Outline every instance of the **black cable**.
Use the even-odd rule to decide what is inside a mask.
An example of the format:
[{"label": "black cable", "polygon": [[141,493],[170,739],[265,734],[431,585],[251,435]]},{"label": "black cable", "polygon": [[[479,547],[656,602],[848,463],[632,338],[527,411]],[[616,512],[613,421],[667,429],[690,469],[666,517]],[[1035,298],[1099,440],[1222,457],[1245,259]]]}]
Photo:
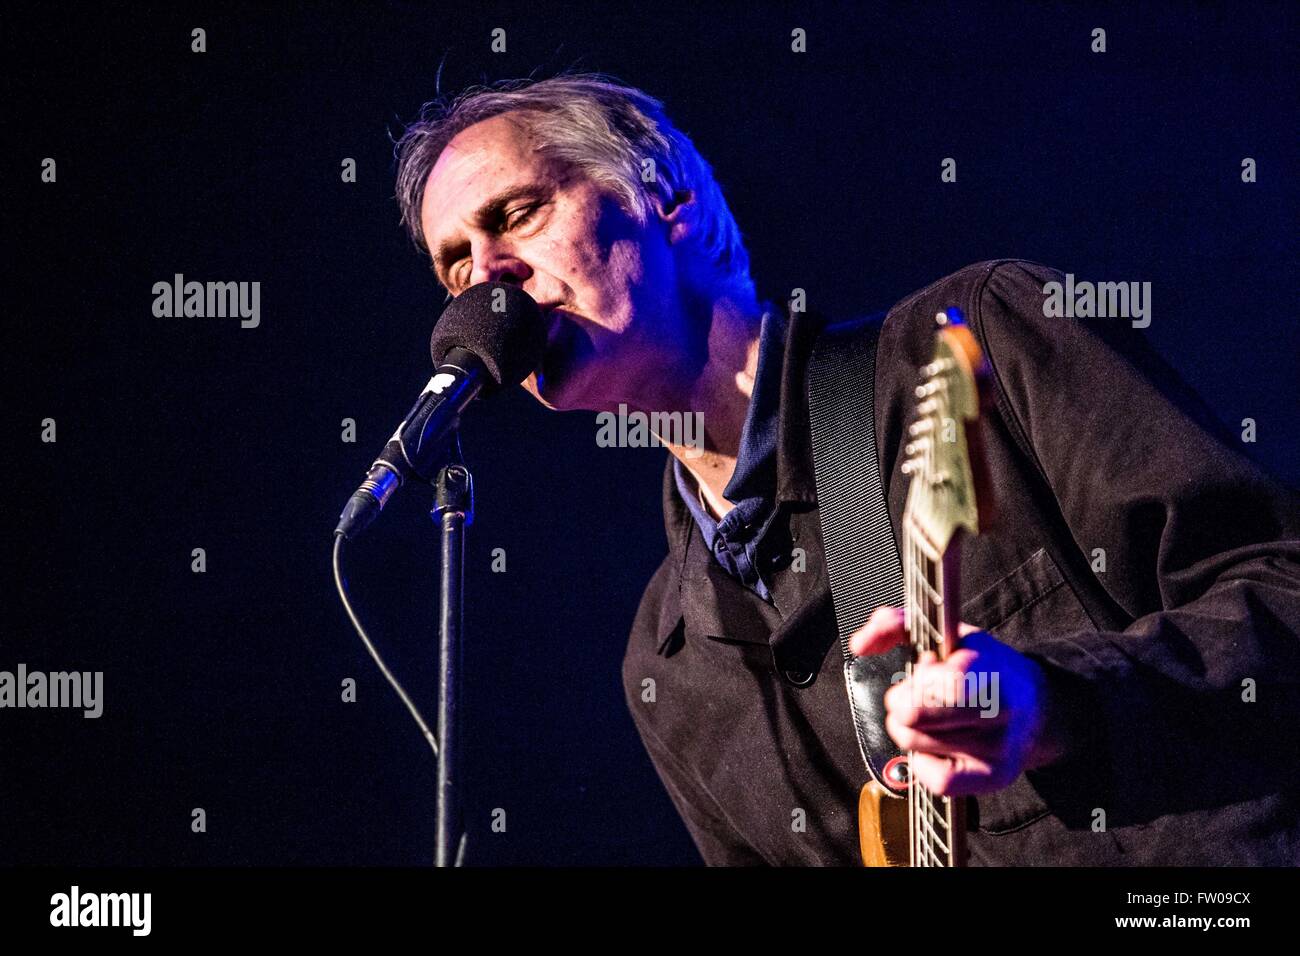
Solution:
[{"label": "black cable", "polygon": [[355,629],[383,675],[394,689],[408,709],[434,753],[435,758],[438,754],[438,747],[435,735],[430,730],[426,722],[402,686],[385,664],[366,632],[352,606],[347,594],[346,585],[341,568],[341,548],[344,538],[342,534],[336,534],[333,551],[333,570],[336,586],[343,605]]}]

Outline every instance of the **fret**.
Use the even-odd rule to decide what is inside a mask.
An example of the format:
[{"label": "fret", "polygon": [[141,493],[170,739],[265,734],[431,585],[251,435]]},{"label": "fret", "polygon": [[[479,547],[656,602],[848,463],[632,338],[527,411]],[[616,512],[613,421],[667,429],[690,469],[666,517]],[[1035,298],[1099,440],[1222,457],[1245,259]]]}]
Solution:
[{"label": "fret", "polygon": [[937,845],[945,855],[949,852],[949,848],[947,844],[938,833],[931,821],[933,818],[924,815],[921,819],[925,832],[932,836],[934,841],[933,845]]},{"label": "fret", "polygon": [[942,556],[939,551],[930,541],[925,530],[914,517],[909,517],[904,520],[902,531],[905,538],[909,539],[918,558],[923,559],[930,566],[937,564]]},{"label": "fret", "polygon": [[941,815],[940,809],[934,802],[935,796],[923,787],[919,787],[918,790],[928,805],[928,811],[932,819],[938,820],[941,826],[946,830],[948,829],[948,824],[946,816]]},{"label": "fret", "polygon": [[937,607],[942,605],[942,596],[929,582],[924,576],[918,579],[922,594],[929,599],[932,605]]},{"label": "fret", "polygon": [[918,849],[920,850],[921,862],[913,865],[928,866],[943,866],[943,863],[928,844],[921,843]]},{"label": "fret", "polygon": [[[943,637],[943,633],[940,627],[936,626],[928,616],[923,615],[918,617],[917,622],[920,628],[924,633],[924,637],[931,638],[936,642],[942,641]],[[922,649],[928,650],[932,647],[927,646]]]}]

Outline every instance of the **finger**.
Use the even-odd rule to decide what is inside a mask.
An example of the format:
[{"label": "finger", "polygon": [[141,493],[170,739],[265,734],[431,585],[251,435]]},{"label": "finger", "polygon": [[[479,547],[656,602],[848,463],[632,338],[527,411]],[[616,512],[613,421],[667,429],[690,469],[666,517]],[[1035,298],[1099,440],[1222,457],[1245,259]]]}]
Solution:
[{"label": "finger", "polygon": [[977,733],[1004,732],[1011,719],[1010,710],[1003,708],[994,713],[972,706],[949,707],[945,706],[919,707],[904,724],[916,730],[929,733],[954,731],[963,727]]},{"label": "finger", "polygon": [[967,648],[958,648],[940,663],[944,665],[964,672],[968,670],[976,663],[979,655],[975,649]]},{"label": "finger", "polygon": [[1000,732],[975,728],[965,728],[933,734],[902,725],[888,717],[885,723],[888,734],[902,750],[946,756],[968,756],[990,764],[996,764],[1003,754],[1005,739]]},{"label": "finger", "polygon": [[850,637],[850,651],[857,656],[882,653],[905,641],[907,636],[904,624],[903,608],[882,606],[875,609],[867,623],[855,631]]},{"label": "finger", "polygon": [[884,697],[887,708],[896,709],[900,716],[907,714],[907,722],[912,723],[921,709],[954,709],[966,699],[963,669],[924,655],[914,667],[910,676],[894,685],[886,691]]},{"label": "finger", "polygon": [[901,726],[928,733],[957,731],[964,729],[979,733],[1003,732],[1010,719],[1008,708],[1001,708],[994,713],[976,706],[948,706],[934,703],[933,699],[918,695],[907,680],[889,689],[884,696],[886,719],[894,719]]},{"label": "finger", "polygon": [[961,796],[989,792],[1000,788],[1000,782],[995,780],[989,764],[968,756],[952,758],[917,752],[913,754],[909,762],[909,767],[913,778],[932,793],[945,796]]},{"label": "finger", "polygon": [[962,650],[945,661],[922,660],[914,667],[911,675],[886,691],[884,701],[888,710],[908,725],[923,728],[966,723],[976,718],[995,726],[1006,723],[1010,715],[1009,708],[1002,706],[990,689],[998,686],[990,675],[978,669],[978,657],[974,652]]}]

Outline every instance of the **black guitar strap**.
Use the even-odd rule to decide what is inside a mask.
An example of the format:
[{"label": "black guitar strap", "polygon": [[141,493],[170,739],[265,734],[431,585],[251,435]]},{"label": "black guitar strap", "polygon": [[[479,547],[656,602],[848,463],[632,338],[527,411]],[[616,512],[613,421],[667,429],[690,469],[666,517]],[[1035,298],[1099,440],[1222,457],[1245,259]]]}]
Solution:
[{"label": "black guitar strap", "polygon": [[902,645],[885,654],[858,658],[850,654],[848,639],[878,605],[901,606],[904,595],[904,579],[879,472],[874,422],[875,352],[883,314],[827,326],[814,343],[807,374],[813,458],[820,522],[832,599],[843,656],[850,708],[859,746],[869,773],[892,794],[900,796],[899,781],[886,781],[883,771],[887,761],[902,754],[885,730],[883,697],[894,675],[904,670],[911,651]]}]

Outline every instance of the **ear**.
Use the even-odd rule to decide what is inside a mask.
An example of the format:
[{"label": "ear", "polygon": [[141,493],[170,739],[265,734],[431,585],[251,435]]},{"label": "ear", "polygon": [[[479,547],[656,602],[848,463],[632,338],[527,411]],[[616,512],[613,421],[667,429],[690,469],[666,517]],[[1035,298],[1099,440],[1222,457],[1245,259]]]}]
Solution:
[{"label": "ear", "polygon": [[655,206],[659,219],[668,226],[668,242],[675,245],[685,239],[693,236],[697,228],[697,217],[698,207],[694,192],[687,189],[675,190],[670,200],[656,199]]}]

